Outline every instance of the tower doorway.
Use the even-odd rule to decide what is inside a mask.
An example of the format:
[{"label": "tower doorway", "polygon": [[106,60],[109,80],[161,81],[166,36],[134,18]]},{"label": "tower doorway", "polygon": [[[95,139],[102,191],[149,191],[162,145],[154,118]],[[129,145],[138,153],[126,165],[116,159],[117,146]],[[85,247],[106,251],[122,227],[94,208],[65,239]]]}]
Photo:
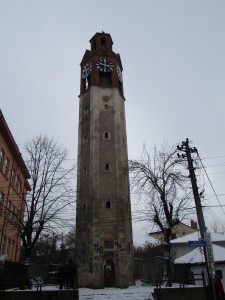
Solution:
[{"label": "tower doorway", "polygon": [[105,263],[104,270],[104,286],[107,287],[115,287],[116,285],[115,270],[115,266],[113,260],[109,259],[107,259]]}]

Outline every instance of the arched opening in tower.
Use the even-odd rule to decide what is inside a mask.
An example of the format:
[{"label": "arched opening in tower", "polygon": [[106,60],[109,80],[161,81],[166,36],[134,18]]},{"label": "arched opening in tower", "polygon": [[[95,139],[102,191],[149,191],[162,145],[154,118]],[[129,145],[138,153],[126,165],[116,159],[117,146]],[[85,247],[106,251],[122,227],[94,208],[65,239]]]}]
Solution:
[{"label": "arched opening in tower", "polygon": [[108,258],[105,262],[104,271],[104,286],[107,287],[115,287],[116,285],[115,270],[115,266],[113,260],[109,259]]}]

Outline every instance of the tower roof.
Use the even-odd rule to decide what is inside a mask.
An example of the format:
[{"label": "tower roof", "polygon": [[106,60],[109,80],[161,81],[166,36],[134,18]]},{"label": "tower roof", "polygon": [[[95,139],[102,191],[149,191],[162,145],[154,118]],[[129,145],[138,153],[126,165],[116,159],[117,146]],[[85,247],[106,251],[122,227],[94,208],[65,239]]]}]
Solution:
[{"label": "tower roof", "polygon": [[110,39],[111,44],[113,45],[113,41],[110,34],[106,33],[103,31],[101,33],[97,32],[90,40],[89,39],[90,43],[94,42],[92,41],[97,39],[95,38],[101,37],[99,38],[104,37]]},{"label": "tower roof", "polygon": [[90,40],[91,47],[91,51],[95,51],[102,48],[104,49],[108,49],[112,50],[113,41],[112,40],[111,35],[102,31],[102,33],[96,33]]}]

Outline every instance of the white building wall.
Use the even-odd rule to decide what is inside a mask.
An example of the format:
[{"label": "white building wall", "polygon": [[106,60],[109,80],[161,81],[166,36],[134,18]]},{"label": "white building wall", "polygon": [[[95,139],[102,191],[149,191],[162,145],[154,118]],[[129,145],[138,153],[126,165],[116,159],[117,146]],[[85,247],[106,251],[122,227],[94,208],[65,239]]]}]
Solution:
[{"label": "white building wall", "polygon": [[[191,266],[191,271],[195,274],[199,274],[203,271],[206,275],[207,273],[206,266],[202,265],[198,265],[194,266]],[[225,290],[225,264],[216,264],[216,270],[221,270],[222,272],[222,276],[223,278],[221,280],[224,288]],[[196,285],[203,286],[203,285],[202,281],[196,281]],[[197,277],[199,278],[201,277],[199,276]],[[197,276],[195,276],[196,279]]]}]

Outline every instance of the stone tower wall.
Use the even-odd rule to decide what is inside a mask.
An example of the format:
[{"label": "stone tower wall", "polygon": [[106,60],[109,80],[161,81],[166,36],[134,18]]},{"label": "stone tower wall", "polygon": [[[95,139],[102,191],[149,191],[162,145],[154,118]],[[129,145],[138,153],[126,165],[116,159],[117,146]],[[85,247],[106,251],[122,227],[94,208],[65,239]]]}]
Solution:
[{"label": "stone tower wall", "polygon": [[[123,288],[127,287],[133,283],[133,249],[129,184],[127,144],[124,101],[123,93],[121,95],[121,87],[111,86],[105,86],[91,84],[86,91],[81,88],[79,115],[78,171],[77,178],[77,215],[76,224],[77,228],[76,232],[77,244],[77,259],[79,274],[79,285],[99,288],[103,288],[106,283],[106,276],[105,265],[111,263],[115,273],[115,286]],[[111,53],[112,59],[118,59],[118,55]],[[92,78],[97,78],[94,69]],[[92,52],[88,57],[95,58]]]}]

